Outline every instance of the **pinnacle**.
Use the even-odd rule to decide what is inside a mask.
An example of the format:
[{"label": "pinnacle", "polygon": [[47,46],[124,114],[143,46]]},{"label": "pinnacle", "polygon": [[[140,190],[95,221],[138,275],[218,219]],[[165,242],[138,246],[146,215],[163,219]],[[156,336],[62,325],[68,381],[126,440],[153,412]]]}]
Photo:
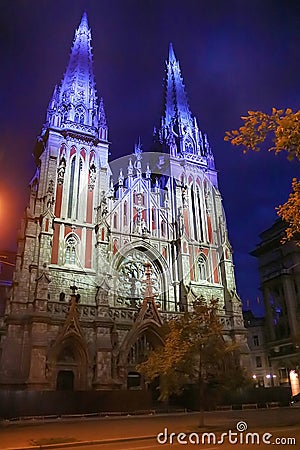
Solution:
[{"label": "pinnacle", "polygon": [[172,63],[176,61],[175,52],[174,54],[173,45],[174,44],[170,43],[169,48],[169,62]]},{"label": "pinnacle", "polygon": [[80,30],[86,29],[87,30],[89,29],[88,20],[87,14],[85,10],[83,13],[79,27]]}]

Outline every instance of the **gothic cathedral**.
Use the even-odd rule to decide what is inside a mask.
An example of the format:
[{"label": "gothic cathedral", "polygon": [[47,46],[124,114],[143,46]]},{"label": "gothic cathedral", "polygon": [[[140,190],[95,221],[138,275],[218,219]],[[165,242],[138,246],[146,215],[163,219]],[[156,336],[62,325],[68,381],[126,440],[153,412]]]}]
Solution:
[{"label": "gothic cathedral", "polygon": [[207,299],[218,298],[225,337],[238,341],[245,348],[246,334],[243,324],[241,302],[236,292],[232,250],[228,240],[226,223],[212,151],[206,135],[202,133],[189,107],[179,63],[171,45],[166,65],[164,111],[158,127],[154,129],[153,146],[145,153],[138,141],[131,156],[110,162],[108,132],[103,100],[97,97],[92,61],[91,36],[86,13],[84,13],[74,39],[69,62],[62,80],[55,88],[47,110],[46,120],[35,148],[36,171],[30,183],[30,200],[23,219],[18,243],[17,260],[12,289],[5,311],[5,333],[0,342],[0,384],[1,388],[51,390],[69,388],[80,390],[126,388],[140,375],[135,372],[136,364],[144,360],[149,350],[163,343],[161,328],[163,322],[190,308],[194,299],[202,295]]}]

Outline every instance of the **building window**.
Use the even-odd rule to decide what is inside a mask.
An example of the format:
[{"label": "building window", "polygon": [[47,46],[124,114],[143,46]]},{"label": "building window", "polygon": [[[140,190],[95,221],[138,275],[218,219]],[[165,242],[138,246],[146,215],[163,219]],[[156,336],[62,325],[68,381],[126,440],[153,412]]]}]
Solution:
[{"label": "building window", "polygon": [[147,358],[149,354],[149,353],[152,349],[152,347],[147,339],[146,334],[142,334],[144,335],[140,336],[133,346],[131,348],[129,352],[127,361],[130,366],[134,366],[137,364],[144,362]]},{"label": "building window", "polygon": [[197,185],[196,189],[198,205],[198,213],[200,228],[199,230],[200,234],[200,239],[203,243],[204,238],[202,237],[204,236],[203,231],[202,216],[201,199],[199,188]]},{"label": "building window", "polygon": [[156,227],[155,220],[155,211],[153,207],[151,210],[152,229],[153,231]]},{"label": "building window", "polygon": [[262,361],[260,356],[256,356],[256,366],[257,368],[261,368],[262,366]]},{"label": "building window", "polygon": [[161,235],[164,237],[166,234],[166,222],[163,220],[162,219],[161,226]]},{"label": "building window", "polygon": [[207,260],[205,256],[204,255],[200,255],[198,259],[199,278],[199,280],[207,281]]},{"label": "building window", "polygon": [[286,368],[280,368],[279,371],[280,383],[285,384],[283,383],[288,383],[289,380],[288,371]]},{"label": "building window", "polygon": [[115,213],[113,217],[113,228],[116,229],[117,229],[117,213]]},{"label": "building window", "polygon": [[74,157],[71,162],[70,178],[69,189],[68,209],[68,218],[71,218],[72,214],[73,201],[74,189],[75,168],[76,161],[76,157]]},{"label": "building window", "polygon": [[125,201],[124,204],[123,218],[123,222],[126,227],[127,223],[127,201]]},{"label": "building window", "polygon": [[79,208],[80,196],[81,175],[83,167],[83,162],[82,158],[80,158],[79,165],[78,177],[77,186],[77,190],[76,207],[76,219],[78,219],[78,212]]},{"label": "building window", "polygon": [[258,335],[254,335],[253,338],[253,344],[254,346],[258,346],[260,345],[259,341],[259,337]]},{"label": "building window", "polygon": [[198,239],[197,220],[197,218],[196,220],[197,215],[195,203],[195,192],[193,187],[191,187],[191,195],[192,211],[192,216],[194,233],[194,237],[197,242]]},{"label": "building window", "polygon": [[65,264],[72,265],[76,265],[78,260],[77,253],[78,240],[77,239],[74,235],[72,235],[67,238],[66,243],[65,260]]},{"label": "building window", "polygon": [[141,384],[142,380],[141,379],[141,375],[137,372],[129,372],[127,378],[127,389],[141,389]]}]

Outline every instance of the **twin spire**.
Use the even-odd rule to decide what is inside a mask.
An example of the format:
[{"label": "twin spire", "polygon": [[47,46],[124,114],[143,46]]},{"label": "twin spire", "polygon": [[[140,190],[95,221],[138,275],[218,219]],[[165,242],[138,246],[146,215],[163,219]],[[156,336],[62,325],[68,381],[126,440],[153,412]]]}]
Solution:
[{"label": "twin spire", "polygon": [[[91,41],[91,33],[86,12],[84,12],[79,26],[76,31],[67,68],[60,85],[56,86],[48,108],[46,126],[53,126],[87,133],[107,142],[108,136],[108,131],[102,98],[98,103],[93,68],[93,63]],[[179,154],[184,157],[197,159],[210,153],[210,148],[206,136],[202,134],[198,127],[196,119],[192,116],[189,106],[179,63],[175,55],[172,44],[170,44],[168,60],[166,64],[165,93],[165,107],[160,130],[158,132],[160,142],[164,144],[165,150],[170,152],[176,158]],[[210,158],[210,165],[213,165],[213,159]]]}]

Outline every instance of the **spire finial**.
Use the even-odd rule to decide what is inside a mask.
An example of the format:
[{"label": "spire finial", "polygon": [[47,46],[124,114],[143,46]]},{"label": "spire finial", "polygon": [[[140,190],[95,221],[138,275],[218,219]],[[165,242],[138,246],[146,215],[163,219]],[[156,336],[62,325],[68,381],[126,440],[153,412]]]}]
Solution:
[{"label": "spire finial", "polygon": [[84,10],[81,20],[80,25],[80,27],[84,27],[89,28],[88,23],[88,19],[86,10]]},{"label": "spire finial", "polygon": [[176,62],[176,61],[175,52],[174,54],[173,46],[172,42],[170,42],[169,47],[169,62],[171,63]]}]

